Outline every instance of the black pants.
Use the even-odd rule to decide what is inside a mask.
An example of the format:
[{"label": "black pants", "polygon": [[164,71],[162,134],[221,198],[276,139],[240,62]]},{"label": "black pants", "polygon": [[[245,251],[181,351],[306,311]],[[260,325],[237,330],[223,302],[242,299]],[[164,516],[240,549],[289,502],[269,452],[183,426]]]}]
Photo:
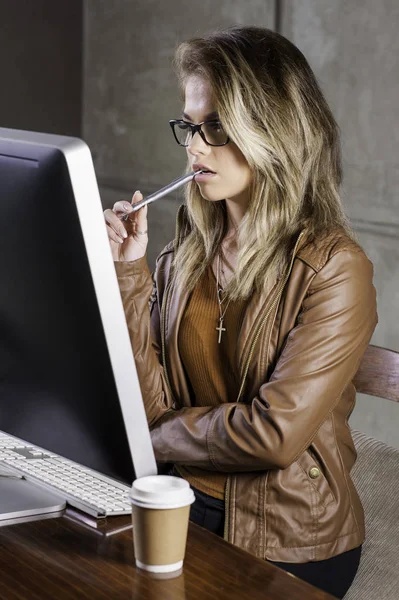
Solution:
[{"label": "black pants", "polygon": [[[342,599],[352,583],[356,574],[360,560],[361,546],[326,560],[304,563],[288,563],[269,561],[273,564],[340,599]],[[223,501],[208,495],[192,487],[196,498],[195,502],[191,505],[190,516],[191,521],[222,537],[224,532],[224,518],[225,510]],[[170,473],[176,476],[181,476],[174,468]]]}]

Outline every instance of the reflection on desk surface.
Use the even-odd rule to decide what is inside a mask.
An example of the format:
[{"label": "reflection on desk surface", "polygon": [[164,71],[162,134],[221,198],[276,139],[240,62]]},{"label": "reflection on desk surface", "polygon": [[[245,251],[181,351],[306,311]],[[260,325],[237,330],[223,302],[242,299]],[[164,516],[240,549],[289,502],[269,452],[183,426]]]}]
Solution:
[{"label": "reflection on desk surface", "polygon": [[[214,600],[282,600],[333,600],[331,596],[288,574],[283,570],[257,558],[193,523],[189,524],[186,556],[182,575],[173,579],[155,579],[147,573],[136,569],[131,529],[109,536],[101,535],[87,527],[83,528],[80,523],[64,516],[58,519],[53,519],[0,528],[0,578],[1,600],[72,600],[76,599],[105,600],[139,600],[151,598],[162,600]],[[103,527],[113,529],[127,525],[129,517],[111,517],[104,520]]]}]

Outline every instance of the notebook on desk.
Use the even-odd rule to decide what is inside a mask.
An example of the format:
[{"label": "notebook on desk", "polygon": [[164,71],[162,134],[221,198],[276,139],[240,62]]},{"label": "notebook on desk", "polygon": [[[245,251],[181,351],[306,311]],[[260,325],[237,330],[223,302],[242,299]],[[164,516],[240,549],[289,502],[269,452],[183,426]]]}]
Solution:
[{"label": "notebook on desk", "polygon": [[103,212],[90,151],[81,139],[0,128],[0,312],[0,463],[31,481],[62,496],[69,504],[96,517],[130,513],[127,495],[134,478],[157,473],[157,471],[122,303],[104,221]]}]

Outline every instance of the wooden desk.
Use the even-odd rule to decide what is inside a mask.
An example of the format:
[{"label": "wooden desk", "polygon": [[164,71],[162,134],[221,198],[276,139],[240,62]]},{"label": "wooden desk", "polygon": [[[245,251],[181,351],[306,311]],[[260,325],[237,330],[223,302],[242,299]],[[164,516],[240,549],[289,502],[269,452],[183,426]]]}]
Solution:
[{"label": "wooden desk", "polygon": [[144,599],[157,600],[331,600],[333,597],[311,586],[280,569],[245,552],[190,522],[186,556],[182,575],[173,579],[156,579],[135,567],[131,529],[112,534],[112,529],[129,524],[130,518],[120,517],[104,520],[102,529],[96,530],[73,521],[68,512],[59,518],[0,527],[0,596],[2,600],[117,600],[121,599],[140,600]]}]

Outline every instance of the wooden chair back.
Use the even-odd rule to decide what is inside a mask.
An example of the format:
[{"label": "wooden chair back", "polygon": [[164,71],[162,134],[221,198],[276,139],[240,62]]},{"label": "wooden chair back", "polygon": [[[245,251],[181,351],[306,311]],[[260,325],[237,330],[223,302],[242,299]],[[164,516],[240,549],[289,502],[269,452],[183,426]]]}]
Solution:
[{"label": "wooden chair back", "polygon": [[369,345],[363,357],[358,370],[353,381],[357,392],[363,393],[399,402],[399,352],[372,345]]}]

